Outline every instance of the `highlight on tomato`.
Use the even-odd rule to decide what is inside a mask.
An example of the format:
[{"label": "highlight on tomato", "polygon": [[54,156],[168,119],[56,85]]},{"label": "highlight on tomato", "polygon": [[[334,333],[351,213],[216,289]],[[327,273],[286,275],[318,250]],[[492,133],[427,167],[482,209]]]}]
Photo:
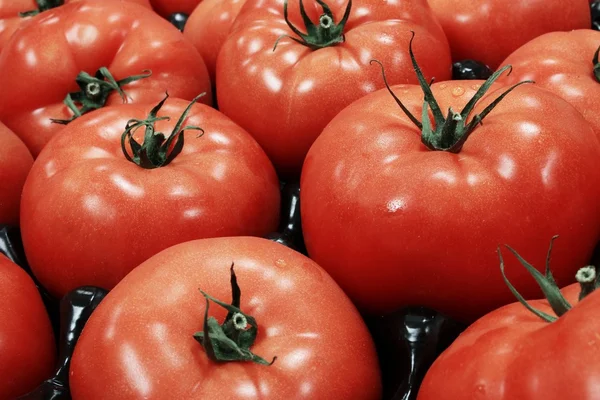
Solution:
[{"label": "highlight on tomato", "polygon": [[518,48],[534,38],[549,32],[589,28],[591,24],[590,8],[587,0],[516,1],[508,3],[504,0],[487,0],[483,2],[468,0],[428,0],[435,15],[440,22],[449,41],[453,60],[473,59],[482,62],[494,70],[501,66],[502,61]]},{"label": "highlight on tomato", "polygon": [[[511,241],[534,265],[541,264],[540,256],[550,235],[560,234],[565,246],[555,252],[555,276],[558,284],[565,284],[577,268],[589,260],[600,233],[600,144],[591,126],[575,108],[561,98],[531,83],[523,82],[512,86],[492,85],[510,66],[500,69],[487,81],[448,81],[429,85],[410,51],[421,85],[398,85],[366,96],[347,107],[330,122],[307,156],[301,178],[301,206],[302,224],[309,255],[331,275],[361,310],[370,313],[387,313],[412,304],[429,307],[464,322],[470,322],[490,311],[511,301],[511,294],[500,277],[495,275],[496,261],[494,252],[498,243]],[[537,286],[529,282],[525,273],[517,271],[511,280],[529,297],[537,294]]]},{"label": "highlight on tomato", "polygon": [[277,400],[295,398],[381,400],[381,387],[379,369],[373,342],[361,317],[345,294],[315,262],[297,252],[270,240],[251,237],[231,237],[199,240],[176,245],[154,256],[135,269],[110,292],[90,318],[76,346],[70,370],[70,386],[74,400],[165,398],[197,400],[256,398]]},{"label": "highlight on tomato", "polygon": [[519,301],[496,310],[484,316],[468,328],[435,362],[426,375],[418,395],[418,400],[460,400],[479,397],[491,400],[534,400],[543,399],[556,400],[563,399],[596,400],[599,393],[595,378],[600,372],[599,332],[600,323],[596,317],[597,310],[600,305],[600,278],[594,266],[580,267],[575,276],[578,282],[560,290],[550,268],[552,242],[545,263],[545,273],[540,272],[510,247],[505,246],[535,279],[545,297],[541,300],[526,301],[506,276],[502,253],[498,247],[502,276],[510,290]]},{"label": "highlight on tomato", "polygon": [[55,358],[55,348],[53,332],[46,310],[36,286],[30,276],[22,269],[0,253],[0,291],[2,298],[0,305],[0,372],[0,400],[13,400],[18,396],[26,394],[51,375]]},{"label": "highlight on tomato", "polygon": [[202,102],[211,103],[210,82],[206,68],[201,56],[176,28],[147,8],[131,2],[86,0],[74,2],[42,13],[34,18],[34,23],[28,24],[15,33],[0,55],[0,120],[24,141],[35,158],[52,136],[72,120],[87,112],[108,105],[120,104],[124,102],[154,104],[162,99],[166,90],[175,97],[191,100],[199,93],[208,92]]},{"label": "highlight on tomato", "polygon": [[59,297],[80,286],[91,285],[110,290],[132,269],[156,253],[175,244],[198,238],[244,235],[262,236],[276,229],[279,217],[279,185],[274,169],[263,151],[250,135],[218,111],[203,104],[196,104],[197,97],[192,102],[165,97],[158,105],[131,104],[108,107],[80,117],[71,123],[47,145],[34,164],[25,184],[21,205],[21,230],[27,258],[36,277],[52,295]]},{"label": "highlight on tomato", "polygon": [[305,156],[314,141],[333,117],[351,102],[384,86],[380,77],[369,65],[370,58],[377,58],[389,66],[388,75],[391,83],[417,83],[406,50],[412,29],[420,34],[415,42],[415,51],[421,59],[425,77],[439,81],[451,78],[451,63],[448,44],[442,29],[429,8],[426,0],[383,2],[376,0],[285,1],[275,0],[246,0],[217,59],[216,81],[219,109],[248,131],[265,150],[282,178],[294,179],[299,176]]},{"label": "highlight on tomato", "polygon": [[505,80],[508,84],[525,79],[535,80],[536,84],[560,96],[577,108],[593,127],[600,138],[600,105],[596,100],[600,95],[600,64],[598,58],[598,51],[600,44],[600,32],[589,29],[582,29],[569,32],[551,32],[536,38],[519,48],[507,58],[503,63],[513,65],[513,71]]}]

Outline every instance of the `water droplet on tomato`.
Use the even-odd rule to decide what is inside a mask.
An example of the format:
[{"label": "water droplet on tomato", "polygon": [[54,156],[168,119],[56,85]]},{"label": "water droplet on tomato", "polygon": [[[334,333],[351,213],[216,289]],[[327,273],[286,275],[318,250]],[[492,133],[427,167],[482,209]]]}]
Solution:
[{"label": "water droplet on tomato", "polygon": [[462,87],[459,86],[452,89],[452,95],[456,97],[462,96],[465,92],[465,89]]},{"label": "water droplet on tomato", "polygon": [[445,84],[440,84],[439,87],[439,89],[443,90],[448,86]]},{"label": "water droplet on tomato", "polygon": [[470,87],[474,90],[478,90],[481,86],[480,84],[475,84]]}]

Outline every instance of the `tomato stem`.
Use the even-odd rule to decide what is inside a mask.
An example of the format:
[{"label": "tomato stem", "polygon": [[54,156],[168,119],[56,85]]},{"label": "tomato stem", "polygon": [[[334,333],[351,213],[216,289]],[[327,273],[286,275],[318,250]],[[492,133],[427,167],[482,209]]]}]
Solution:
[{"label": "tomato stem", "polygon": [[597,81],[600,82],[600,66],[599,59],[600,47],[598,47],[598,48],[595,52],[593,58],[594,71],[594,75]]},{"label": "tomato stem", "polygon": [[[151,70],[145,70],[143,74],[131,76],[117,81],[106,67],[102,67],[92,76],[82,70],[76,78],[76,82],[80,88],[79,91],[68,93],[63,103],[72,111],[73,115],[69,120],[55,119],[51,119],[52,122],[66,125],[75,119],[88,112],[104,107],[110,94],[114,91],[118,92],[125,103],[127,98],[122,86],[138,80],[146,78],[152,75]],[[76,102],[82,106],[77,108]]]},{"label": "tomato stem", "polygon": [[[128,160],[145,169],[152,169],[166,166],[182,151],[184,144],[184,136],[183,132],[186,130],[197,130],[203,132],[196,137],[202,136],[205,132],[202,128],[195,126],[182,126],[196,101],[207,93],[202,93],[194,98],[183,112],[168,138],[161,132],[155,132],[155,122],[163,120],[170,120],[169,116],[161,117],[157,117],[157,113],[162,107],[169,96],[167,93],[164,99],[155,106],[150,112],[147,119],[143,120],[133,119],[129,120],[123,133],[121,139],[121,147],[125,156]],[[138,143],[133,136],[136,130],[141,127],[145,127],[145,134],[142,144]],[[125,143],[128,139],[133,155],[129,155]],[[178,140],[173,144],[174,139]]]},{"label": "tomato stem", "polygon": [[591,293],[595,291],[600,285],[600,276],[596,272],[596,268],[592,265],[580,268],[576,274],[576,279],[580,285],[581,289],[579,296],[579,301],[583,300],[587,296]]},{"label": "tomato stem", "polygon": [[[478,101],[484,96],[495,81],[501,76],[503,72],[512,68],[511,66],[505,66],[490,76],[469,101],[460,113],[455,112],[450,108],[445,118],[431,90],[431,83],[427,82],[415,58],[412,47],[415,34],[412,30],[412,36],[409,43],[409,53],[420,85],[424,93],[424,103],[422,113],[422,120],[420,121],[405,107],[401,101],[393,92],[387,81],[383,65],[377,60],[371,60],[371,63],[375,62],[381,67],[383,79],[387,89],[401,109],[422,132],[421,139],[423,144],[432,151],[445,151],[453,153],[459,153],[464,144],[473,131],[494,108],[515,88],[526,83],[533,83],[533,81],[522,81],[509,88],[489,105],[479,114],[477,114],[467,123],[468,118]],[[432,127],[429,115],[429,108],[433,116],[435,127]]]},{"label": "tomato stem", "polygon": [[[256,319],[244,313],[240,309],[241,291],[238,284],[233,262],[230,269],[230,281],[232,293],[232,300],[231,304],[224,303],[212,297],[201,290],[200,291],[206,300],[206,305],[204,317],[204,330],[193,335],[196,340],[202,345],[210,359],[215,362],[246,361],[251,361],[258,364],[271,366],[278,357],[274,357],[270,362],[252,353],[249,348],[254,344],[258,331]],[[228,313],[222,325],[213,317],[208,317],[210,301],[226,309]]]},{"label": "tomato stem", "polygon": [[300,39],[286,34],[280,36],[274,44],[273,51],[276,49],[281,39],[285,37],[289,38],[313,50],[331,46],[344,42],[345,39],[343,31],[349,17],[352,6],[352,0],[348,0],[348,5],[342,18],[338,24],[335,24],[333,14],[328,5],[322,0],[316,0],[321,7],[323,12],[319,19],[319,24],[315,25],[307,14],[302,0],[299,3],[301,15],[307,32],[305,34],[290,22],[288,14],[288,0],[284,0],[284,17],[285,21],[292,31],[294,33],[300,37]]},{"label": "tomato stem", "polygon": [[19,13],[19,17],[31,17],[36,15],[42,12],[64,5],[64,0],[35,0],[38,7],[37,9],[23,12]]}]

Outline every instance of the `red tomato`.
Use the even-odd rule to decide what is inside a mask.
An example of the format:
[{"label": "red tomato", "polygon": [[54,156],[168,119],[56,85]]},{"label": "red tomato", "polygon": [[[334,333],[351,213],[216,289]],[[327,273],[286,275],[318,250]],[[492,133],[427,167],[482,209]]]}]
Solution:
[{"label": "red tomato", "polygon": [[[547,238],[558,232],[566,244],[555,253],[557,279],[562,282],[572,276],[573,268],[589,260],[600,233],[600,170],[597,165],[600,154],[600,143],[590,126],[576,110],[561,98],[533,85],[524,85],[507,95],[473,132],[458,153],[429,150],[421,141],[421,132],[407,117],[385,89],[358,100],[335,117],[312,147],[305,162],[301,182],[301,215],[306,244],[310,256],[330,273],[360,308],[375,313],[392,311],[404,306],[418,304],[438,310],[463,321],[470,321],[511,300],[511,295],[496,272],[495,248],[499,243],[510,241],[535,263],[539,263]],[[442,110],[462,110],[482,81],[450,81],[431,85]],[[392,88],[414,115],[421,116],[424,103],[421,87],[404,85]],[[513,279],[528,296],[537,293],[535,284],[529,283],[524,272]],[[500,95],[500,91],[492,91],[471,111],[471,118]]]},{"label": "red tomato", "polygon": [[522,45],[534,38],[549,32],[588,28],[592,25],[588,0],[571,0],[567,1],[555,0],[540,0],[514,1],[509,4],[504,0],[429,0],[432,9],[442,25],[450,43],[453,60],[473,59],[483,62],[494,70],[500,66],[503,59]]},{"label": "red tomato", "polygon": [[246,0],[204,0],[196,7],[186,23],[184,31],[184,36],[192,42],[201,54],[207,66],[212,82],[215,82],[215,77],[217,57],[221,48],[227,37],[235,19]]},{"label": "red tomato", "polygon": [[19,267],[0,254],[0,291],[2,298],[0,305],[0,358],[0,400],[11,400],[32,390],[43,381],[51,376],[54,365],[55,353],[54,339],[51,325],[40,295],[32,279]]},{"label": "red tomato", "polygon": [[0,225],[18,225],[19,219],[19,209],[22,190],[26,179],[33,162],[33,158],[24,143],[9,130],[5,125],[0,122]]},{"label": "red tomato", "polygon": [[579,110],[595,129],[600,136],[600,104],[596,101],[600,96],[600,84],[594,73],[594,55],[600,44],[600,32],[594,30],[586,29],[569,32],[552,32],[539,37],[529,42],[517,50],[506,59],[503,64],[512,64],[513,72],[507,77],[506,82],[511,83],[526,79],[533,80],[539,85],[559,95],[569,102]]},{"label": "red tomato", "polygon": [[[23,22],[31,20],[28,18],[19,17],[19,13],[35,10],[40,8],[35,0],[0,0],[0,53],[12,35],[19,27]],[[59,6],[63,4],[67,4],[79,0],[51,0],[46,3],[52,3],[53,1]],[[149,0],[129,0],[127,1],[138,3],[150,7]]]},{"label": "red tomato", "polygon": [[[435,362],[426,375],[418,396],[418,400],[455,400],[474,399],[497,400],[561,400],[565,399],[596,400],[600,397],[600,389],[595,381],[600,372],[600,322],[597,318],[597,311],[600,306],[600,292],[591,293],[579,303],[578,299],[579,285],[571,285],[561,290],[564,297],[573,307],[554,322],[548,322],[535,315],[519,302],[505,306],[483,317],[467,329]],[[535,309],[552,316],[553,309],[546,299],[527,302]],[[588,270],[590,279],[596,273]]]},{"label": "red tomato", "polygon": [[[294,399],[298,398],[374,400],[382,398],[378,364],[372,340],[360,316],[346,296],[329,276],[310,259],[282,245],[261,238],[239,237],[202,240],[177,245],[156,255],[134,270],[109,294],[90,319],[76,347],[70,371],[70,385],[74,400],[117,398],[122,400],[146,398],[159,399]],[[255,318],[259,333],[249,351],[269,361],[278,357],[271,366],[239,361],[218,363],[210,360],[202,345],[193,338],[194,333],[204,330],[203,321],[207,302],[199,290],[228,303],[231,298],[230,267],[233,261],[241,294],[241,312]],[[224,309],[211,301],[208,314],[221,322],[226,314]]]},{"label": "red tomato", "polygon": [[167,17],[174,13],[184,13],[189,15],[202,0],[150,0],[151,5],[157,13],[166,18]]},{"label": "red tomato", "polygon": [[[378,0],[327,0],[334,19],[326,15],[315,0],[304,1],[307,14],[316,24],[320,21],[334,30],[341,28],[345,11],[350,9],[349,19],[343,29],[343,42],[314,50],[282,35],[299,38],[285,23],[282,0],[247,0],[219,54],[217,65],[217,94],[220,109],[252,134],[266,151],[280,173],[289,177],[297,176],[310,146],[333,117],[351,102],[383,86],[379,72],[368,64],[373,57],[389,65],[388,75],[392,83],[417,83],[406,51],[412,30],[417,32],[415,48],[428,78],[435,77],[437,81],[451,78],[450,54],[445,36],[424,0],[385,2]],[[297,0],[291,0],[288,7],[290,22],[301,30],[305,30]],[[331,41],[342,40],[342,36],[335,36]],[[275,51],[274,45],[280,39]]]},{"label": "red tomato", "polygon": [[[121,148],[122,135],[129,120],[147,118],[151,105],[122,105],[99,110],[74,121],[50,143],[35,162],[24,188],[21,209],[21,227],[27,258],[36,276],[51,293],[58,297],[79,286],[90,285],[111,289],[133,268],[160,251],[174,244],[198,238],[243,235],[265,235],[277,227],[279,215],[279,186],[273,167],[257,143],[243,130],[222,114],[206,105],[193,105],[185,124],[202,128],[205,133],[200,138],[197,131],[187,130],[182,134],[185,141],[182,152],[167,165],[147,170],[127,160]],[[170,121],[157,121],[156,131],[170,133],[189,102],[180,100],[169,100],[158,115],[171,117]],[[144,132],[138,128],[134,136],[141,145]],[[126,150],[131,154],[130,144],[126,143]]]},{"label": "red tomato", "polygon": [[[152,70],[152,76],[122,86],[130,102],[156,103],[163,97],[166,90],[173,96],[190,100],[199,93],[211,90],[207,70],[199,53],[182,35],[177,29],[148,9],[129,2],[115,2],[79,1],[43,13],[35,18],[35,22],[18,31],[0,55],[0,119],[20,137],[36,157],[47,142],[64,125],[52,123],[51,119],[70,119],[73,114],[63,102],[67,93],[79,90],[75,79],[82,70],[93,76],[100,67],[107,67],[116,80],[140,74],[145,70]],[[124,101],[118,93],[109,94],[107,105],[119,104]],[[203,102],[211,102],[209,95],[204,97]]]}]

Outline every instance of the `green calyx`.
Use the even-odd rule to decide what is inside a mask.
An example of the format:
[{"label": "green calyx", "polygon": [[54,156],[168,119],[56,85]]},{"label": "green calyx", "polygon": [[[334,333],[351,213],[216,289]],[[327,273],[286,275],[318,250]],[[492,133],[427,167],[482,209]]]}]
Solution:
[{"label": "green calyx", "polygon": [[598,47],[598,48],[595,52],[593,57],[594,73],[595,78],[599,83],[600,81],[600,66],[599,59],[600,47]]},{"label": "green calyx", "polygon": [[[511,66],[505,66],[490,76],[465,106],[459,114],[450,108],[445,118],[431,90],[430,84],[426,80],[415,58],[412,47],[415,34],[412,30],[412,36],[409,46],[409,53],[420,85],[424,94],[424,101],[422,113],[422,120],[420,121],[410,112],[393,92],[388,84],[383,65],[377,60],[370,60],[380,65],[385,85],[391,95],[402,110],[409,118],[422,132],[421,138],[422,142],[430,151],[445,151],[458,154],[472,132],[495,107],[513,90],[520,85],[534,82],[530,81],[520,82],[509,88],[489,105],[479,114],[477,114],[467,122],[469,116],[476,104],[487,92],[493,83],[501,76],[503,72],[512,68]],[[434,117],[435,127],[431,126],[429,115],[430,108]]]},{"label": "green calyx", "polygon": [[[507,245],[506,247],[528,271],[535,279],[545,296],[549,304],[557,317],[551,315],[536,309],[530,305],[509,281],[505,273],[504,262],[500,247],[497,250],[500,261],[500,267],[503,278],[509,289],[518,300],[522,304],[530,311],[542,319],[547,322],[553,322],[570,310],[572,306],[563,296],[553,276],[550,268],[551,254],[554,240],[559,236],[554,236],[551,240],[547,254],[545,268],[545,274],[540,273],[539,271],[525,260],[513,249]],[[578,301],[582,300],[600,286],[600,276],[597,276],[595,267],[591,266],[587,266],[579,269],[576,275],[576,279],[580,283],[581,289]]]},{"label": "green calyx", "polygon": [[[76,92],[68,93],[63,103],[72,111],[73,115],[69,120],[52,119],[52,122],[66,125],[75,119],[90,111],[104,107],[110,94],[114,91],[118,92],[124,102],[127,100],[125,92],[122,90],[122,86],[144,78],[151,76],[152,72],[148,70],[143,71],[145,74],[131,76],[118,81],[117,82],[106,67],[102,67],[92,76],[85,72],[80,72],[76,78],[76,81],[81,90]],[[77,107],[76,103],[80,104],[82,107]]]},{"label": "green calyx", "polygon": [[347,7],[343,16],[339,23],[335,24],[333,13],[327,4],[322,0],[316,0],[323,10],[323,14],[319,18],[319,24],[314,24],[307,14],[302,0],[300,0],[300,12],[306,29],[306,33],[304,33],[291,23],[288,16],[288,0],[284,0],[284,18],[287,24],[294,33],[300,37],[298,38],[287,35],[283,35],[278,38],[274,44],[273,51],[275,51],[280,40],[285,37],[289,38],[313,50],[331,46],[344,42],[344,29],[349,17],[352,6],[352,0],[349,0]]},{"label": "green calyx", "polygon": [[[123,133],[121,139],[121,147],[125,156],[128,160],[145,169],[152,169],[166,166],[182,151],[184,144],[184,136],[183,132],[186,130],[197,130],[202,132],[196,137],[200,137],[205,132],[202,128],[194,126],[183,126],[183,124],[196,101],[207,93],[203,93],[194,98],[184,111],[177,122],[170,135],[167,138],[163,133],[155,131],[155,122],[163,120],[170,120],[169,116],[161,117],[157,117],[157,114],[169,96],[167,93],[164,99],[150,111],[147,119],[143,120],[133,119],[129,120]],[[141,144],[136,141],[133,136],[136,130],[141,127],[145,127],[145,133],[143,142]],[[133,155],[129,155],[126,145],[127,140],[129,142]]]},{"label": "green calyx", "polygon": [[31,17],[48,10],[64,5],[64,0],[36,0],[37,9],[19,13],[19,16],[23,18],[26,17]]},{"label": "green calyx", "polygon": [[[269,366],[273,364],[278,357],[274,357],[270,362],[254,354],[250,350],[256,339],[258,329],[256,320],[251,316],[246,314],[240,310],[241,291],[237,283],[237,278],[234,271],[234,264],[232,263],[230,270],[231,275],[232,303],[228,304],[220,301],[201,291],[206,300],[206,305],[204,317],[204,330],[193,335],[196,340],[202,345],[210,359],[216,362],[249,361],[259,364]],[[226,309],[228,313],[223,323],[219,324],[215,317],[208,317],[210,301]]]}]

